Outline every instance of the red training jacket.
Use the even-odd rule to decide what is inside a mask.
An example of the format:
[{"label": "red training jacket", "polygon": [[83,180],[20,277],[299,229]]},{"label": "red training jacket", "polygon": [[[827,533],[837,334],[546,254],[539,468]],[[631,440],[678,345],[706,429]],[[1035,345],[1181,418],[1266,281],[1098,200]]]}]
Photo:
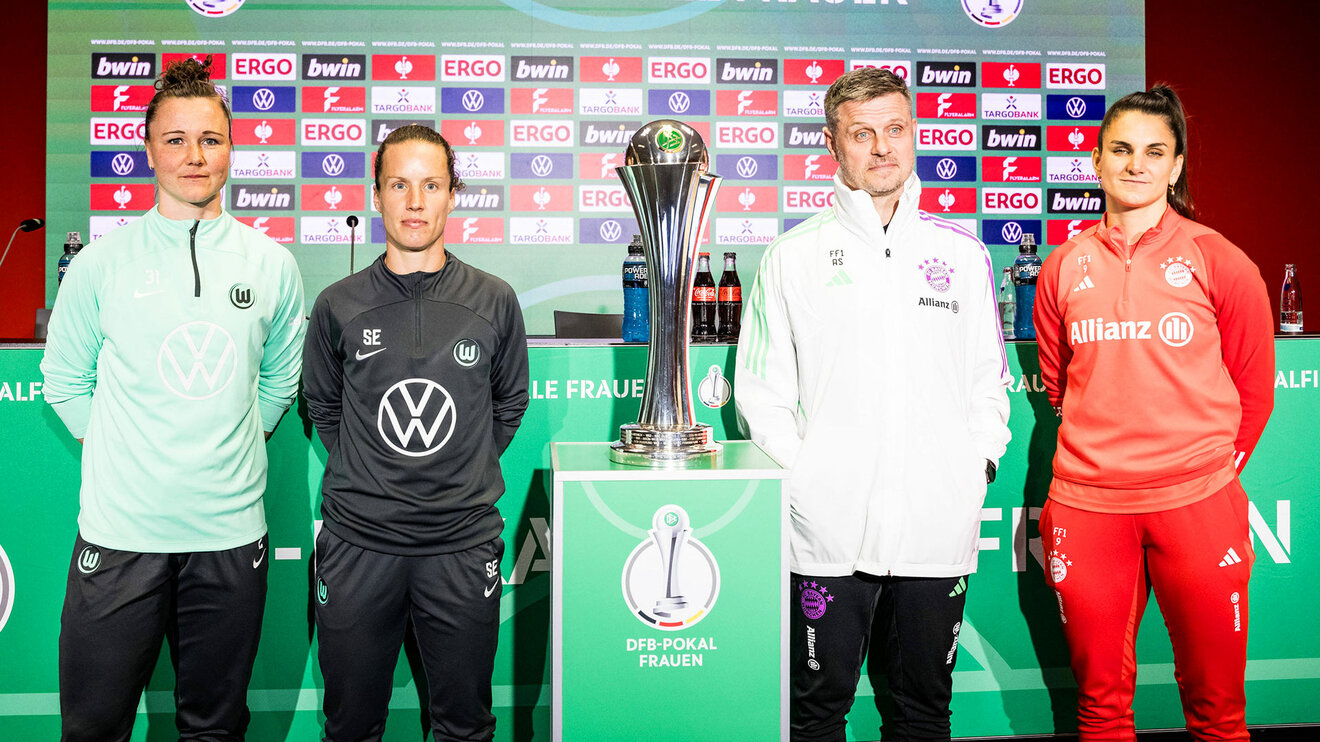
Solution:
[{"label": "red training jacket", "polygon": [[1150,512],[1184,506],[1214,493],[1230,482],[1258,442],[1273,407],[1274,357],[1273,322],[1264,283],[1255,264],[1225,237],[1167,208],[1159,223],[1130,247],[1120,227],[1106,227],[1107,218],[1053,251],[1042,265],[1034,308],[1042,376],[1052,404],[1063,409],[1050,496],[1065,505],[1092,511],[1117,513]]}]

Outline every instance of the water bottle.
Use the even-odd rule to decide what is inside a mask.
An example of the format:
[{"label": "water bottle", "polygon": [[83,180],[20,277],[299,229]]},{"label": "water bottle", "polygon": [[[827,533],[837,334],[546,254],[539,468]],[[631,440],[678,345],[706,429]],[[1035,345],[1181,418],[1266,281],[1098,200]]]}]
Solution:
[{"label": "water bottle", "polygon": [[698,263],[691,296],[691,341],[696,342],[715,342],[717,335],[716,321],[717,309],[717,288],[710,270],[709,253],[703,252],[698,255]]},{"label": "water bottle", "polygon": [[626,342],[649,342],[650,335],[649,314],[648,274],[640,235],[634,234],[628,248],[628,254],[623,262],[622,279],[624,302],[622,329],[622,339]]},{"label": "water bottle", "polygon": [[737,343],[740,332],[740,322],[742,307],[741,286],[736,267],[736,253],[725,251],[723,271],[717,289],[717,328],[718,338],[720,342]]},{"label": "water bottle", "polygon": [[1019,256],[1015,259],[1011,271],[1012,280],[1015,288],[1015,300],[1014,339],[1034,340],[1036,336],[1033,320],[1036,285],[1042,262],[1041,258],[1037,255],[1034,234],[1024,232],[1019,249]]},{"label": "water bottle", "polygon": [[64,245],[64,252],[58,261],[57,274],[57,285],[61,283],[72,261],[84,246],[81,241],[80,232],[75,231],[71,231],[67,233],[66,243]]},{"label": "water bottle", "polygon": [[1302,299],[1297,270],[1295,264],[1286,264],[1280,302],[1280,319],[1279,332],[1284,333],[1301,333],[1303,329]]},{"label": "water bottle", "polygon": [[998,304],[1001,321],[1002,335],[1005,340],[1015,339],[1015,309],[1016,305],[1010,267],[1003,267],[1002,278],[998,293]]}]

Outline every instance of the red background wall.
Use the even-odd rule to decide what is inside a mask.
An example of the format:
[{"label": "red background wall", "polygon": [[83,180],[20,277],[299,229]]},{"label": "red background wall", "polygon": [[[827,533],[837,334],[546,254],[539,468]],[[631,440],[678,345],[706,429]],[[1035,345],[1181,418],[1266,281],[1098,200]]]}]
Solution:
[{"label": "red background wall", "polygon": [[[1309,3],[1298,1],[1269,4],[1269,10],[1255,10],[1237,0],[1203,0],[1193,3],[1147,0],[1147,80],[1172,83],[1183,97],[1190,116],[1189,176],[1201,219],[1244,249],[1259,265],[1276,310],[1284,262],[1297,262],[1304,286],[1309,286],[1312,317],[1320,316],[1320,258],[1309,220],[1316,208],[1311,169],[1320,164],[1320,92],[1311,46],[1316,25]],[[0,91],[6,115],[0,116],[0,142],[4,142],[5,177],[0,178],[0,239],[4,239],[22,219],[43,215],[45,178],[46,3],[35,0],[10,0],[7,16],[8,35],[0,49]],[[44,231],[19,234],[0,272],[0,339],[31,336],[36,308],[44,305],[45,274]],[[61,235],[70,225],[50,225]],[[1318,328],[1314,317],[1307,329]]]}]

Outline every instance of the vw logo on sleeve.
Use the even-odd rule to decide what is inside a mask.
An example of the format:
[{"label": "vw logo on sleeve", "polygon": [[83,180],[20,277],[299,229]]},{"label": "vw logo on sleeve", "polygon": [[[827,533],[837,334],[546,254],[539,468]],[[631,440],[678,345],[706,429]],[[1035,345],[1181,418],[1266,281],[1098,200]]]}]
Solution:
[{"label": "vw logo on sleeve", "polygon": [[386,444],[395,451],[406,456],[419,457],[433,454],[447,444],[456,426],[456,407],[450,394],[439,384],[431,380],[414,378],[401,381],[390,387],[381,399],[378,412],[378,431]]}]

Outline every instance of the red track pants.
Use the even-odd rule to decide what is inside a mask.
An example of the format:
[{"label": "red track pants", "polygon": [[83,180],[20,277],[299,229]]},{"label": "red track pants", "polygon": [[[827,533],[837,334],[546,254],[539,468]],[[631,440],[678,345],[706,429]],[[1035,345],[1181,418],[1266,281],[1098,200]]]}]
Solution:
[{"label": "red track pants", "polygon": [[1246,495],[1236,478],[1224,489],[1198,502],[1171,510],[1133,514],[1112,514],[1079,510],[1048,499],[1039,522],[1046,557],[1046,581],[1056,592],[1073,672],[1078,684],[1078,728],[1080,742],[1136,740],[1132,704],[1136,677],[1135,639],[1137,630],[1152,587],[1170,633],[1177,681],[1188,730],[1196,740],[1247,740],[1244,680],[1248,622],[1248,583],[1254,555],[1250,541]]}]

